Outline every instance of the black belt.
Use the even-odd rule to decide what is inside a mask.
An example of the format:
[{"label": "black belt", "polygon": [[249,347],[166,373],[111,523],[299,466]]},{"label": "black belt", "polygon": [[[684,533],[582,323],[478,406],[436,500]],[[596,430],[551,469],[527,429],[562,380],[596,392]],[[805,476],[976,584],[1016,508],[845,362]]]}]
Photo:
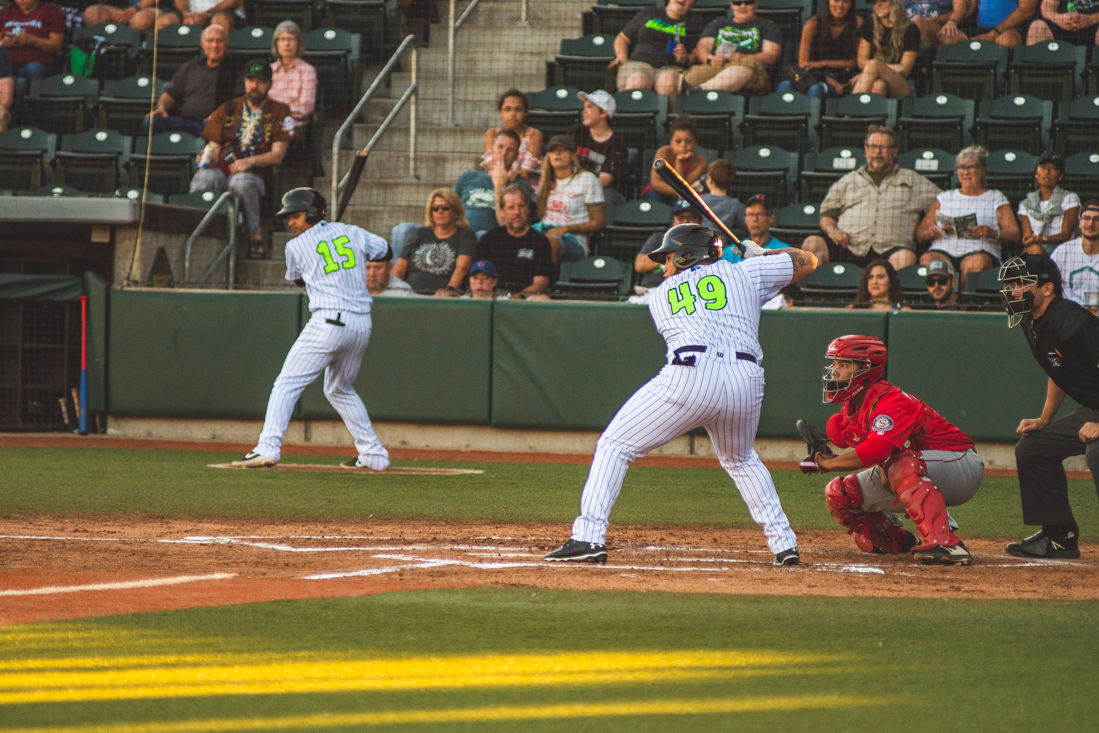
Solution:
[{"label": "black belt", "polygon": [[340,327],[344,327],[346,325],[341,319],[342,313],[337,313],[336,319],[325,319],[325,322],[328,324]]},{"label": "black belt", "polygon": [[[688,366],[692,367],[696,365],[697,355],[707,352],[708,347],[703,345],[690,345],[677,348],[673,351],[674,357],[669,363],[673,365]],[[752,354],[745,352],[735,352],[736,359],[757,363],[756,358]],[[723,356],[722,352],[718,352],[719,357]]]}]

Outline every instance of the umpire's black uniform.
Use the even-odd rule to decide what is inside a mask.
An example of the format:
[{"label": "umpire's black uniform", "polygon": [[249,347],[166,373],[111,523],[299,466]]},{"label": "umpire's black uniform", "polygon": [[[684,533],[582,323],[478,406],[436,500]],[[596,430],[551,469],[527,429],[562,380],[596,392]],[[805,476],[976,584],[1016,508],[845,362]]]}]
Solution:
[{"label": "umpire's black uniform", "polygon": [[1099,422],[1099,319],[1077,304],[1058,296],[1037,320],[1024,314],[1022,322],[1027,340],[1036,360],[1056,386],[1082,406],[1069,415],[1023,437],[1016,446],[1016,456],[1024,523],[1070,531],[1075,535],[1078,531],[1068,500],[1067,483],[1063,462],[1067,457],[1084,454],[1099,493],[1099,440],[1083,443],[1077,433],[1085,422]]}]

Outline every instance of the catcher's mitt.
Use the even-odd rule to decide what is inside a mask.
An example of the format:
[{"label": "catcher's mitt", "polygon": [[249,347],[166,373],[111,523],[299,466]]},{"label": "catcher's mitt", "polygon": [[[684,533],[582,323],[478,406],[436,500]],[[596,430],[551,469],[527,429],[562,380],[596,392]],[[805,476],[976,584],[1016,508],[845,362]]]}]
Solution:
[{"label": "catcher's mitt", "polygon": [[798,419],[795,424],[799,433],[806,442],[808,454],[799,464],[801,471],[808,474],[824,472],[817,462],[818,456],[826,456],[830,457],[834,455],[828,446],[827,438],[819,429],[802,419]]}]

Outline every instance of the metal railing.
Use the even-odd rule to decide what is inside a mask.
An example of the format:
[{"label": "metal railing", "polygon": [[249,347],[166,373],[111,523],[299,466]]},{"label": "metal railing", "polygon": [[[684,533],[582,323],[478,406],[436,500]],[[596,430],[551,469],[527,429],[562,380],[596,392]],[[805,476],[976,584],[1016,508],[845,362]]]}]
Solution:
[{"label": "metal railing", "polygon": [[[237,251],[237,236],[238,204],[235,195],[228,190],[223,192],[202,218],[185,243],[184,258],[184,284],[204,283],[224,259],[228,258],[227,287],[232,290],[235,286]],[[192,281],[190,275],[192,246],[197,239],[214,220],[222,208],[226,208],[228,236],[228,242],[197,280]]]},{"label": "metal railing", "polygon": [[[456,126],[455,104],[456,76],[456,57],[457,51],[455,39],[458,31],[481,0],[472,0],[459,17],[456,18],[456,0],[449,0],[448,47],[448,122],[449,126]],[[529,0],[521,0],[521,10],[520,25],[529,25]]]},{"label": "metal railing", "polygon": [[382,85],[393,70],[405,50],[411,47],[410,68],[411,76],[409,85],[368,142],[359,153],[365,156],[370,152],[405,105],[409,103],[409,178],[416,179],[416,133],[417,129],[416,108],[417,78],[417,50],[414,44],[415,39],[414,35],[407,35],[402,41],[333,136],[332,145],[332,164],[331,193],[329,205],[335,212],[340,193],[349,182],[349,176],[345,173],[342,179],[338,174],[340,145],[343,138],[352,127],[357,117],[365,105]]}]

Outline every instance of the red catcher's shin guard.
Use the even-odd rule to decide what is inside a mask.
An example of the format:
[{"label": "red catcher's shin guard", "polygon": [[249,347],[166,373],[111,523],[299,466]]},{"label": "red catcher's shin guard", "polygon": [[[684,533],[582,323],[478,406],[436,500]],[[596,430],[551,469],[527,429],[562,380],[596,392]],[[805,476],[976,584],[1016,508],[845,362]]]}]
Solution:
[{"label": "red catcher's shin guard", "polygon": [[847,528],[860,550],[870,553],[893,554],[907,551],[914,544],[911,534],[896,525],[882,512],[864,513],[861,509],[863,498],[857,476],[853,474],[834,478],[825,488],[826,503],[831,514],[839,523]]},{"label": "red catcher's shin guard", "polygon": [[907,515],[912,518],[925,542],[909,549],[921,550],[939,546],[954,546],[960,541],[950,528],[945,503],[940,491],[927,477],[926,466],[921,458],[913,451],[904,451],[893,458],[886,465],[887,478],[893,491],[904,505]]}]

